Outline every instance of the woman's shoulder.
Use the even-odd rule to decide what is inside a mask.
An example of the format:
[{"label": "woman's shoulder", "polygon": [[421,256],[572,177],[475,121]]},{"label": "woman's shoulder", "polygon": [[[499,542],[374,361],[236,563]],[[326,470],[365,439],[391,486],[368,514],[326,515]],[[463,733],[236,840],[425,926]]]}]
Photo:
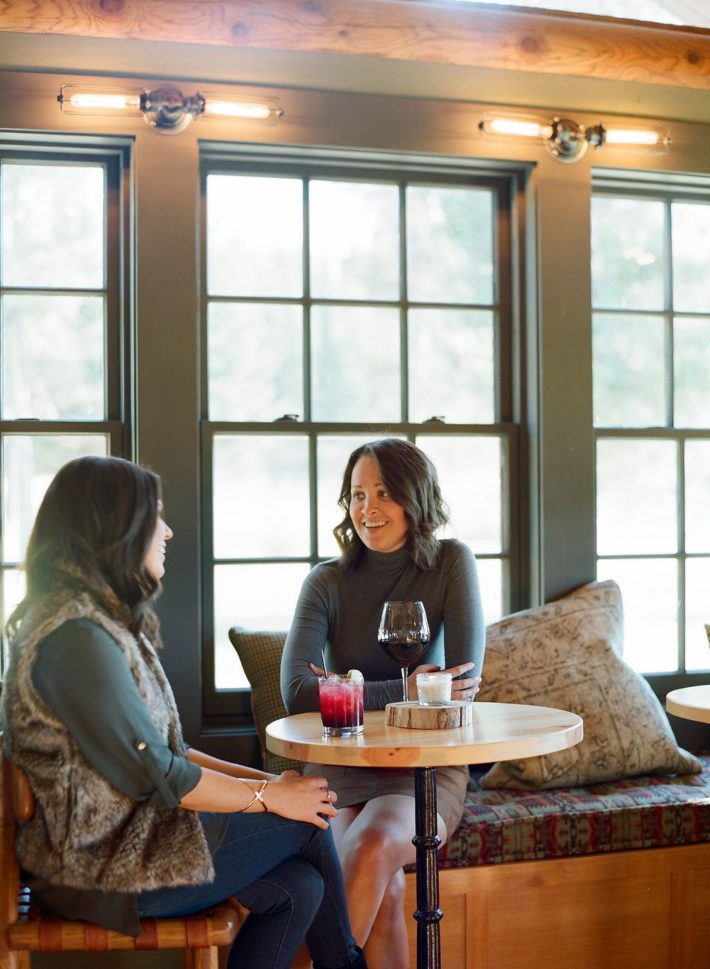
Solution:
[{"label": "woman's shoulder", "polygon": [[86,617],[76,617],[67,619],[42,640],[43,644],[57,645],[65,643],[88,645],[104,646],[115,642],[106,630],[94,619]]},{"label": "woman's shoulder", "polygon": [[451,538],[449,539],[441,539],[439,542],[439,548],[440,562],[443,564],[463,562],[461,561],[471,562],[475,559],[470,547],[465,543],[457,539]]},{"label": "woman's shoulder", "polygon": [[41,664],[51,659],[55,662],[62,662],[62,658],[71,655],[75,661],[80,654],[85,661],[87,654],[119,657],[120,653],[116,640],[97,622],[89,618],[82,617],[68,619],[41,640],[38,646],[38,656]]},{"label": "woman's shoulder", "polygon": [[439,544],[439,554],[436,569],[442,581],[446,584],[457,581],[470,582],[477,573],[477,567],[474,555],[470,547],[465,543],[457,539],[442,539]]},{"label": "woman's shoulder", "polygon": [[301,587],[300,600],[306,602],[330,603],[338,595],[340,568],[338,558],[317,563],[308,573],[304,579]]},{"label": "woman's shoulder", "polygon": [[315,586],[328,586],[335,582],[342,573],[343,570],[340,558],[333,558],[318,563],[309,571],[306,581]]},{"label": "woman's shoulder", "polygon": [[119,645],[101,625],[86,617],[68,619],[45,637],[38,643],[37,654],[32,673],[33,682],[42,696],[53,706],[59,682],[67,678],[68,671],[75,671],[70,679],[75,680],[79,671],[83,692],[93,695],[100,684],[105,681],[111,681],[117,694],[126,669],[125,660]]}]

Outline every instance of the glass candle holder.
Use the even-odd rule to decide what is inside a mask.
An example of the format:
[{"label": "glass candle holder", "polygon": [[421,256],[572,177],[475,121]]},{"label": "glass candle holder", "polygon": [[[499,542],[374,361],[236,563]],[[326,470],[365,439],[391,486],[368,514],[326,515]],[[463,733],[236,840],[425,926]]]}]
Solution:
[{"label": "glass candle holder", "polygon": [[450,673],[440,672],[417,673],[416,682],[419,705],[427,706],[450,702],[452,690],[452,677]]}]

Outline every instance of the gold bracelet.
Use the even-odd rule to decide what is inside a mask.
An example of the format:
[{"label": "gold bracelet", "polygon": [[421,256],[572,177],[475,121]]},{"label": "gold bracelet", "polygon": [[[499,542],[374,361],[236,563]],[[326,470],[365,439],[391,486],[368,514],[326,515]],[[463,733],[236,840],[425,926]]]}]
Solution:
[{"label": "gold bracelet", "polygon": [[255,799],[259,801],[262,805],[265,812],[268,812],[268,808],[265,803],[263,796],[264,793],[269,781],[265,779],[262,782],[260,787],[256,790],[255,795]]},{"label": "gold bracelet", "polygon": [[[269,811],[263,799],[263,795],[269,780],[263,780],[259,788],[255,790],[252,799],[242,808],[235,813],[245,813],[257,800],[263,805],[264,811]],[[248,785],[248,779],[239,777],[237,779]]]}]

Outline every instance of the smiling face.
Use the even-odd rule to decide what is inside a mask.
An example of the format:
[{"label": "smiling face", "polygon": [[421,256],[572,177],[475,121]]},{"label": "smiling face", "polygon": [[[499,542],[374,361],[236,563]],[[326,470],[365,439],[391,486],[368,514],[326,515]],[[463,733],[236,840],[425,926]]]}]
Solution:
[{"label": "smiling face", "polygon": [[144,560],[144,565],[147,571],[158,581],[163,577],[165,570],[166,543],[172,538],[173,532],[163,519],[162,515],[163,509],[161,501],[158,505],[158,515],[154,532]]},{"label": "smiling face", "polygon": [[406,542],[409,529],[404,508],[393,500],[387,492],[376,463],[372,457],[364,455],[360,458],[353,467],[351,478],[349,513],[357,535],[369,550],[388,553],[403,547]]}]

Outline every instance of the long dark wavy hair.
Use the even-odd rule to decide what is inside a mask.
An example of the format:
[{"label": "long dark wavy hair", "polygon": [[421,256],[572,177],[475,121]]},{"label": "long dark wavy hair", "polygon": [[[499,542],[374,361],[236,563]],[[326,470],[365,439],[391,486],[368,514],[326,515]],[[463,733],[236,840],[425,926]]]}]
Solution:
[{"label": "long dark wavy hair", "polygon": [[430,569],[435,565],[438,554],[439,544],[435,534],[437,529],[449,521],[448,510],[440,491],[436,469],[424,452],[411,442],[394,438],[386,438],[367,443],[354,450],[349,458],[345,469],[338,503],[346,515],[333,531],[342,553],[343,564],[348,570],[356,567],[366,549],[356,532],[350,515],[351,481],[354,466],[361,457],[368,456],[375,461],[383,483],[391,498],[404,509],[408,527],[406,546],[413,561],[419,568]]},{"label": "long dark wavy hair", "polygon": [[72,460],[61,468],[49,486],[38,511],[28,545],[25,564],[27,584],[25,597],[12,614],[7,625],[8,636],[14,636],[29,608],[86,593],[113,618],[123,624],[136,636],[144,632],[155,642],[158,632],[158,621],[152,605],[161,587],[159,581],[147,571],[144,560],[155,530],[159,512],[160,484],[157,475],[126,460],[112,457],[90,456]]}]

